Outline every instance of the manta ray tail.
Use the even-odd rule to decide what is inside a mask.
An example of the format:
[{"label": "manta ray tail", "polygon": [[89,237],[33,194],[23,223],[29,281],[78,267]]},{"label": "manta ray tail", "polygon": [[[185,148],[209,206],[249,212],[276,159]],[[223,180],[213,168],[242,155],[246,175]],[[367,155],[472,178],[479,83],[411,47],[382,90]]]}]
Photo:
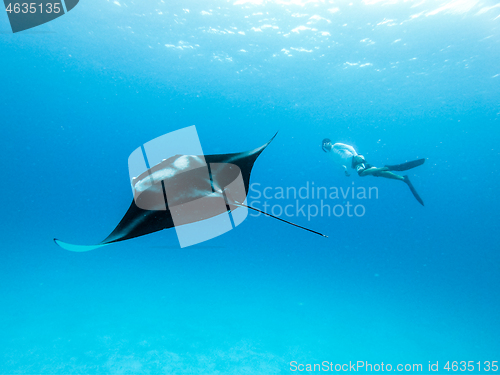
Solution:
[{"label": "manta ray tail", "polygon": [[238,202],[234,202],[235,206],[245,207],[254,210],[272,218],[279,220],[286,223],[305,230],[316,234],[327,238],[329,237],[321,233],[304,227],[291,222],[280,218],[260,210],[255,208]]},{"label": "manta ray tail", "polygon": [[80,245],[70,244],[54,238],[54,241],[57,245],[66,250],[76,252],[84,252],[92,250],[108,245],[109,244],[88,245]]}]

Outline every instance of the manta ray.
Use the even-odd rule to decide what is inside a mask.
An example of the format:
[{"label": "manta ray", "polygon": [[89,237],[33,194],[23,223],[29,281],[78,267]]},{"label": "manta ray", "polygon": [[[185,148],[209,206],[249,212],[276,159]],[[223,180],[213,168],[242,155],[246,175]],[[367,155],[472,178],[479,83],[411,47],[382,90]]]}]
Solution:
[{"label": "manta ray", "polygon": [[134,198],[129,208],[114,230],[103,240],[95,245],[77,245],[64,242],[54,238],[55,243],[65,250],[81,252],[96,249],[117,242],[134,238],[169,228],[176,227],[209,219],[226,212],[232,212],[242,207],[260,212],[265,215],[325,237],[323,234],[287,221],[245,204],[253,166],[259,156],[274,138],[276,134],[266,144],[252,150],[238,153],[207,155],[176,155],[164,160],[131,180]]}]

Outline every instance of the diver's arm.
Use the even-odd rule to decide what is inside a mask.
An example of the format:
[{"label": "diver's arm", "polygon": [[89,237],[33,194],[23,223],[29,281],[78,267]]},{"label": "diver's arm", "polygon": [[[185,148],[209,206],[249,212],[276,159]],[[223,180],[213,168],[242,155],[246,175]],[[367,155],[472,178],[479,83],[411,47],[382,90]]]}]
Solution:
[{"label": "diver's arm", "polygon": [[342,165],[344,169],[344,173],[347,178],[348,176],[349,178],[350,174],[348,171],[347,166],[343,165]]}]

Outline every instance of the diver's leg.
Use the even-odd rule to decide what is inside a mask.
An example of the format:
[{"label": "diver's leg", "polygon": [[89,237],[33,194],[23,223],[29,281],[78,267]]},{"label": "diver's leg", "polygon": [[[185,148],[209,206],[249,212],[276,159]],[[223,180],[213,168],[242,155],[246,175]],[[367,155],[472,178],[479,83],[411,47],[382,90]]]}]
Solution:
[{"label": "diver's leg", "polygon": [[384,166],[387,167],[389,171],[403,171],[411,169],[419,166],[423,164],[425,164],[424,163],[426,159],[424,158],[404,163],[397,165],[388,165]]},{"label": "diver's leg", "polygon": [[404,177],[388,171],[380,171],[375,174],[377,177],[381,177],[403,181],[405,180]]}]

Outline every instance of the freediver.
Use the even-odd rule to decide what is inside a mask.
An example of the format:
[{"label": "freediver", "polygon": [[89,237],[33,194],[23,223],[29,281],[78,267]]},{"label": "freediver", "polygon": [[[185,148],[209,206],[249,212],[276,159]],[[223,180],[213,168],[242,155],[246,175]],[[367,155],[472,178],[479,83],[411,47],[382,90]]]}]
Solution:
[{"label": "freediver", "polygon": [[332,144],[331,139],[325,138],[322,143],[323,152],[330,153],[337,159],[336,162],[342,166],[346,176],[350,176],[347,165],[350,163],[350,167],[356,170],[359,176],[363,177],[371,175],[371,176],[380,177],[402,181],[406,183],[414,196],[421,205],[425,206],[423,201],[413,186],[407,175],[402,176],[391,172],[394,171],[403,171],[411,169],[421,165],[425,162],[425,159],[419,159],[401,164],[395,165],[389,165],[379,168],[367,163],[363,155],[358,154],[352,146],[340,143]]}]

